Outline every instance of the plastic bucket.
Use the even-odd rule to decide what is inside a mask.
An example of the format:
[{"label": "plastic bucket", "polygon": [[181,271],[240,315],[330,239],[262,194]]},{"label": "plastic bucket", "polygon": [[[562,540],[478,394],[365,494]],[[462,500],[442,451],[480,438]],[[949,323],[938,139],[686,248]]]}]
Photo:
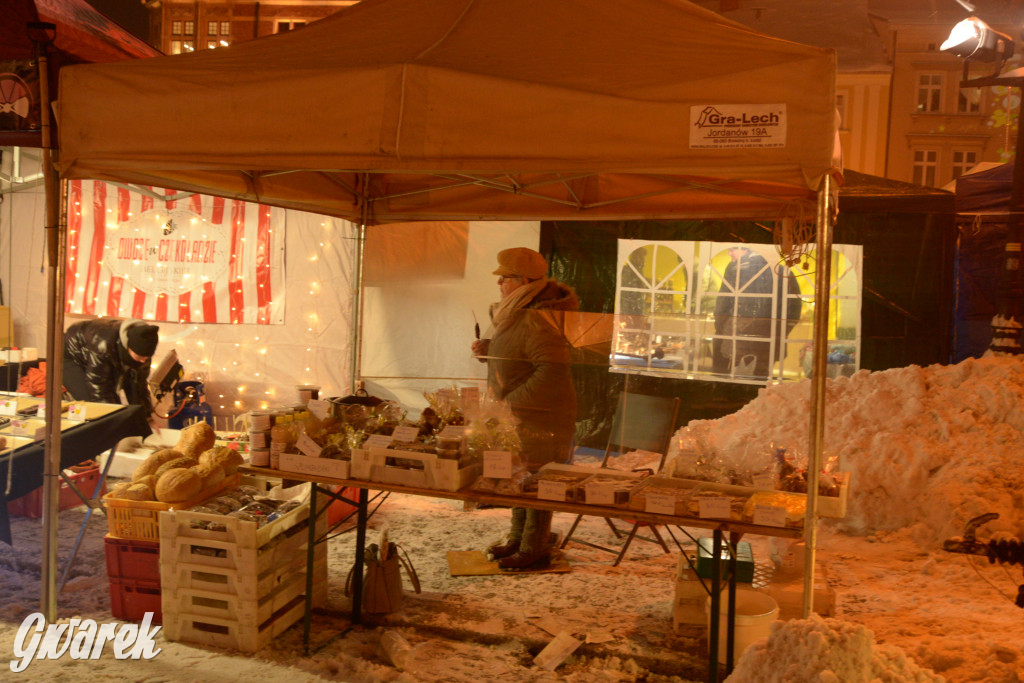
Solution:
[{"label": "plastic bucket", "polygon": [[[771,623],[778,618],[779,608],[775,600],[768,594],[758,591],[746,589],[736,589],[736,611],[734,653],[734,662],[738,660],[747,647],[760,638],[768,636],[771,631]],[[718,662],[726,665],[728,624],[728,591],[724,590],[721,595],[719,623]],[[708,627],[710,631],[711,598],[708,597],[705,610],[708,617]]]}]

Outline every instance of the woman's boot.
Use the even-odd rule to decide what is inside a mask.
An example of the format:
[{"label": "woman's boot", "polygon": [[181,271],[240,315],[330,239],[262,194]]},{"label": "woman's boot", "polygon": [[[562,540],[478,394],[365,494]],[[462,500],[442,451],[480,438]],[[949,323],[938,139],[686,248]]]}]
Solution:
[{"label": "woman's boot", "polygon": [[524,526],[527,514],[527,510],[523,508],[512,508],[512,520],[510,532],[504,542],[492,545],[487,550],[488,559],[495,560],[508,557],[516,553],[519,549],[524,530]]},{"label": "woman's boot", "polygon": [[528,509],[522,537],[518,552],[499,561],[499,568],[508,571],[520,571],[541,568],[547,566],[550,562],[552,547],[549,543],[549,538],[553,513],[548,511]]}]

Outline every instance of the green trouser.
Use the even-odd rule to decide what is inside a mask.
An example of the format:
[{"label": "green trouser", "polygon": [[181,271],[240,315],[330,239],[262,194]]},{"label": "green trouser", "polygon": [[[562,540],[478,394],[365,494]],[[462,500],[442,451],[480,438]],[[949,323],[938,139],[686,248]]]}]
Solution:
[{"label": "green trouser", "polygon": [[519,552],[524,555],[539,555],[548,554],[551,550],[549,538],[553,514],[551,511],[526,509],[525,522]]},{"label": "green trouser", "polygon": [[523,508],[512,508],[512,519],[510,531],[506,539],[502,542],[488,547],[487,553],[495,559],[500,559],[514,554],[519,551],[521,540],[523,535],[525,522],[527,517],[527,510]]}]

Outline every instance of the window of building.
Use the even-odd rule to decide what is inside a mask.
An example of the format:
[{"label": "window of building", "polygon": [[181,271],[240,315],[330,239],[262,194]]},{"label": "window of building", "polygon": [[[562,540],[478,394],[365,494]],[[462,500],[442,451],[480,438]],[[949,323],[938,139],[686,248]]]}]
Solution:
[{"label": "window of building", "polygon": [[217,48],[219,44],[218,41],[214,40],[208,40],[207,43],[207,49],[213,49]]},{"label": "window of building", "polygon": [[218,33],[218,21],[208,21],[207,30],[207,36],[216,36]]},{"label": "window of building", "polygon": [[[800,265],[786,269],[772,245],[677,241],[619,240],[613,351],[610,369],[619,372],[639,372],[647,375],[754,384],[807,377],[810,371],[807,348],[811,341],[816,253],[812,254],[806,270]],[[829,347],[844,359],[843,374],[856,370],[860,335],[861,265],[862,247],[853,245],[833,245],[832,268],[835,278],[830,294]]]},{"label": "window of building", "polygon": [[172,27],[171,34],[177,36],[182,35],[183,22],[179,20],[174,20],[176,21],[172,21],[171,26]]},{"label": "window of building", "polygon": [[308,22],[304,21],[279,21],[277,23],[277,32],[280,33],[291,31],[305,26]]},{"label": "window of building", "polygon": [[952,163],[953,179],[955,180],[975,166],[977,163],[977,151],[962,151],[953,151],[952,156]]},{"label": "window of building", "polygon": [[220,36],[230,36],[230,21],[220,21]]},{"label": "window of building", "polygon": [[981,88],[967,89],[969,90],[961,89],[958,92],[957,113],[976,113],[980,112],[981,98]]},{"label": "window of building", "polygon": [[938,161],[938,151],[934,150],[914,150],[913,173],[913,183],[925,186],[935,186]]},{"label": "window of building", "polygon": [[944,75],[940,73],[928,73],[924,74],[919,74],[917,97],[917,112],[923,112],[932,113],[941,111],[942,103],[942,90],[944,79]]},{"label": "window of building", "polygon": [[183,43],[183,52],[193,52],[195,49],[195,41],[191,40],[184,40]]},{"label": "window of building", "polygon": [[182,51],[182,41],[178,40],[172,40],[171,43],[171,49],[170,54],[180,54]]},{"label": "window of building", "polygon": [[195,35],[195,21],[184,21],[184,35],[190,36]]}]

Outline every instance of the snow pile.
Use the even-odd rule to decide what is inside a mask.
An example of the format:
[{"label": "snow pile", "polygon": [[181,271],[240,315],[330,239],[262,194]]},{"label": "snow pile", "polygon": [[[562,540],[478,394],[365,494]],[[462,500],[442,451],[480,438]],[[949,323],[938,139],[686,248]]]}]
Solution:
[{"label": "snow pile", "polygon": [[[986,530],[1024,538],[1024,472],[1019,459],[1024,450],[1024,357],[969,359],[952,366],[907,367],[877,372],[860,371],[851,377],[826,380],[825,459],[838,457],[839,468],[852,473],[849,512],[839,527],[855,534],[907,528],[919,544],[930,547],[961,533],[967,520],[984,513],[997,512],[1001,518],[986,525]],[[753,401],[734,414],[712,421],[693,421],[676,436],[691,435],[727,461],[772,445],[786,447],[791,452],[808,453],[810,381],[768,387]],[[678,448],[675,438],[670,454]]]},{"label": "snow pile", "polygon": [[830,618],[823,618],[813,613],[807,620],[774,621],[770,636],[756,642],[746,650],[726,683],[789,683],[795,681],[810,683],[941,683],[946,679],[920,667],[906,657],[900,648],[889,645],[877,645],[871,631],[862,626]]}]

